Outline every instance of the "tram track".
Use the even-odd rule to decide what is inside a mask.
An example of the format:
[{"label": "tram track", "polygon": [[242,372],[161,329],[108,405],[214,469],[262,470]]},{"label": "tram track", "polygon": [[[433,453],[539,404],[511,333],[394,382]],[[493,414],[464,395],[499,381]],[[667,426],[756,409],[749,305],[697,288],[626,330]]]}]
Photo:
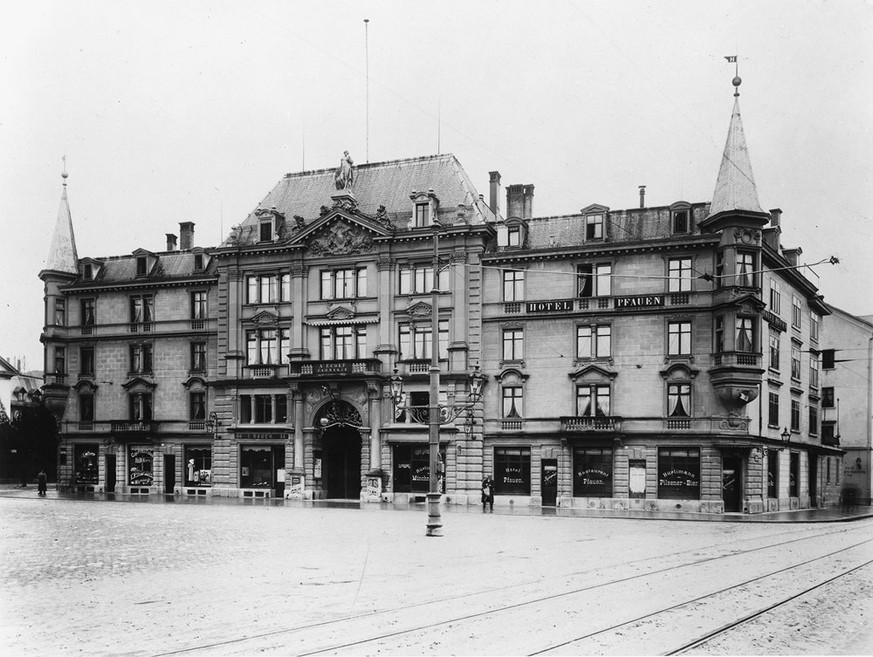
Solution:
[{"label": "tram track", "polygon": [[[789,539],[742,549],[727,549],[722,545],[698,547],[620,564],[601,565],[596,568],[464,594],[425,601],[399,608],[378,610],[291,627],[189,647],[159,654],[166,655],[219,651],[223,654],[247,653],[253,643],[264,644],[280,652],[301,655],[311,655],[360,649],[365,646],[444,628],[452,628],[533,608],[554,603],[562,598],[590,594],[598,589],[631,584],[638,580],[668,575],[673,571],[689,568],[809,541],[815,542],[825,537],[849,534],[863,527],[821,531],[811,535],[795,536],[796,532],[781,532],[741,542],[761,542],[788,535]],[[769,572],[697,598],[689,600],[607,627],[532,651],[529,654],[544,654],[611,631],[616,631],[660,614],[683,607],[757,581],[783,573],[869,543],[873,540],[869,539],[842,549]],[[630,570],[655,560],[661,562],[691,554],[705,553],[718,548],[724,552],[676,564],[576,587],[554,593],[542,594],[543,589],[548,590],[552,580],[567,586],[569,580],[598,575],[623,567]],[[456,606],[477,604],[477,598],[492,598],[497,594],[528,589],[528,598],[511,604],[498,604],[474,613],[458,614]],[[361,625],[359,639],[343,640],[350,633],[355,636],[355,625]],[[419,620],[428,610],[435,620],[424,624]],[[373,632],[381,623],[396,629]],[[405,613],[413,617],[405,621],[397,618]],[[296,648],[281,638],[291,639],[293,634]],[[333,640],[320,635],[336,635]]]}]

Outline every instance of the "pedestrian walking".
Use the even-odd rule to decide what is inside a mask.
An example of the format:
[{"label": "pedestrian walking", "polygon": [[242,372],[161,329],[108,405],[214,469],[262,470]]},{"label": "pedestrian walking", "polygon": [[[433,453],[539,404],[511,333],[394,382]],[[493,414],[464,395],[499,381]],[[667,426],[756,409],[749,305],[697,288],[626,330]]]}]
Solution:
[{"label": "pedestrian walking", "polygon": [[47,476],[45,471],[42,468],[38,475],[38,495],[42,496],[46,495],[47,485]]},{"label": "pedestrian walking", "polygon": [[482,501],[483,513],[486,509],[486,504],[490,505],[490,509],[493,513],[494,495],[494,483],[492,477],[489,475],[483,479],[482,486]]}]

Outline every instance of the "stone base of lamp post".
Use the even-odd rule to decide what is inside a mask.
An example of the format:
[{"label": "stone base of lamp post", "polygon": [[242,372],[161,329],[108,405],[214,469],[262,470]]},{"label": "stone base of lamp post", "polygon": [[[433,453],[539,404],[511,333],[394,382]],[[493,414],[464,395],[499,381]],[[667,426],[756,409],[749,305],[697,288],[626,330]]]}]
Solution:
[{"label": "stone base of lamp post", "polygon": [[441,517],[439,506],[442,497],[440,493],[429,493],[427,495],[427,506],[428,518],[426,532],[426,536],[439,537],[443,536]]}]

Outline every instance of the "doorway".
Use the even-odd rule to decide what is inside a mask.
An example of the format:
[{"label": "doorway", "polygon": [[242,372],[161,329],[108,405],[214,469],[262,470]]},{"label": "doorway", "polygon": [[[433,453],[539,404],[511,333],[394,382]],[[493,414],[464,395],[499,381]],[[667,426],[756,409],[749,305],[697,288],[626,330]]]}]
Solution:
[{"label": "doorway", "polygon": [[817,456],[810,454],[808,458],[809,468],[809,490],[811,507],[816,508],[820,506],[818,495],[818,460]]},{"label": "doorway", "polygon": [[362,476],[361,456],[361,436],[357,429],[346,425],[338,425],[326,430],[323,437],[323,478],[326,497],[330,499],[360,499]]},{"label": "doorway", "polygon": [[741,475],[742,461],[739,456],[731,454],[727,454],[722,456],[722,492],[725,512],[740,512],[742,509],[742,496]]},{"label": "doorway", "polygon": [[541,484],[542,506],[556,506],[557,496],[558,472],[557,459],[543,459],[541,463],[542,470],[541,475]]},{"label": "doorway", "polygon": [[108,493],[114,493],[116,484],[116,456],[113,454],[105,454],[105,464],[106,482],[105,491]]},{"label": "doorway", "polygon": [[175,476],[175,456],[166,454],[164,456],[164,494],[174,494]]}]

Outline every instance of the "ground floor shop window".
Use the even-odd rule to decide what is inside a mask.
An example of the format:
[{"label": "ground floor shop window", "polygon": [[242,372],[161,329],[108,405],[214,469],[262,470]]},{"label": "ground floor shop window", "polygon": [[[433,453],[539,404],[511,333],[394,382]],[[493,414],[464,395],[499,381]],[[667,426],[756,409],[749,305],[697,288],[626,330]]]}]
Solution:
[{"label": "ground floor shop window", "polygon": [[[405,493],[425,493],[429,491],[430,456],[430,449],[429,444],[406,444],[394,446],[393,457],[394,469],[394,492]],[[441,470],[445,460],[445,449],[440,447],[440,458]],[[444,473],[440,471],[440,492],[444,492],[442,484],[444,480]]]},{"label": "ground floor shop window", "polygon": [[129,481],[129,485],[151,486],[154,480],[153,469],[153,449],[139,446],[130,446],[128,463]]},{"label": "ground floor shop window", "polygon": [[634,499],[644,499],[646,495],[646,461],[642,459],[632,459],[628,461],[628,490],[629,498]]},{"label": "ground floor shop window", "polygon": [[75,483],[80,484],[98,484],[98,471],[97,450],[94,446],[88,445],[76,445],[74,452]]},{"label": "ground floor shop window", "polygon": [[789,497],[799,497],[800,466],[800,455],[797,451],[790,454],[789,483]]},{"label": "ground floor shop window", "polygon": [[574,453],[574,469],[573,494],[577,497],[611,497],[613,493],[612,483],[613,479],[613,450],[609,448],[575,448]]},{"label": "ground floor shop window", "polygon": [[691,499],[696,500],[700,498],[700,453],[698,449],[669,448],[660,448],[658,455],[658,498],[663,499]]},{"label": "ground floor shop window", "polygon": [[530,448],[494,448],[494,466],[495,494],[504,495],[530,495],[531,483]]},{"label": "ground floor shop window", "polygon": [[274,476],[277,470],[284,468],[284,446],[241,446],[240,451],[240,486],[244,488],[272,488],[276,480]]},{"label": "ground floor shop window", "polygon": [[778,496],[779,462],[779,452],[774,450],[767,450],[767,484],[768,498],[774,499],[779,497]]},{"label": "ground floor shop window", "polygon": [[212,486],[211,469],[211,448],[206,446],[200,447],[192,447],[190,446],[185,448],[185,486]]}]

